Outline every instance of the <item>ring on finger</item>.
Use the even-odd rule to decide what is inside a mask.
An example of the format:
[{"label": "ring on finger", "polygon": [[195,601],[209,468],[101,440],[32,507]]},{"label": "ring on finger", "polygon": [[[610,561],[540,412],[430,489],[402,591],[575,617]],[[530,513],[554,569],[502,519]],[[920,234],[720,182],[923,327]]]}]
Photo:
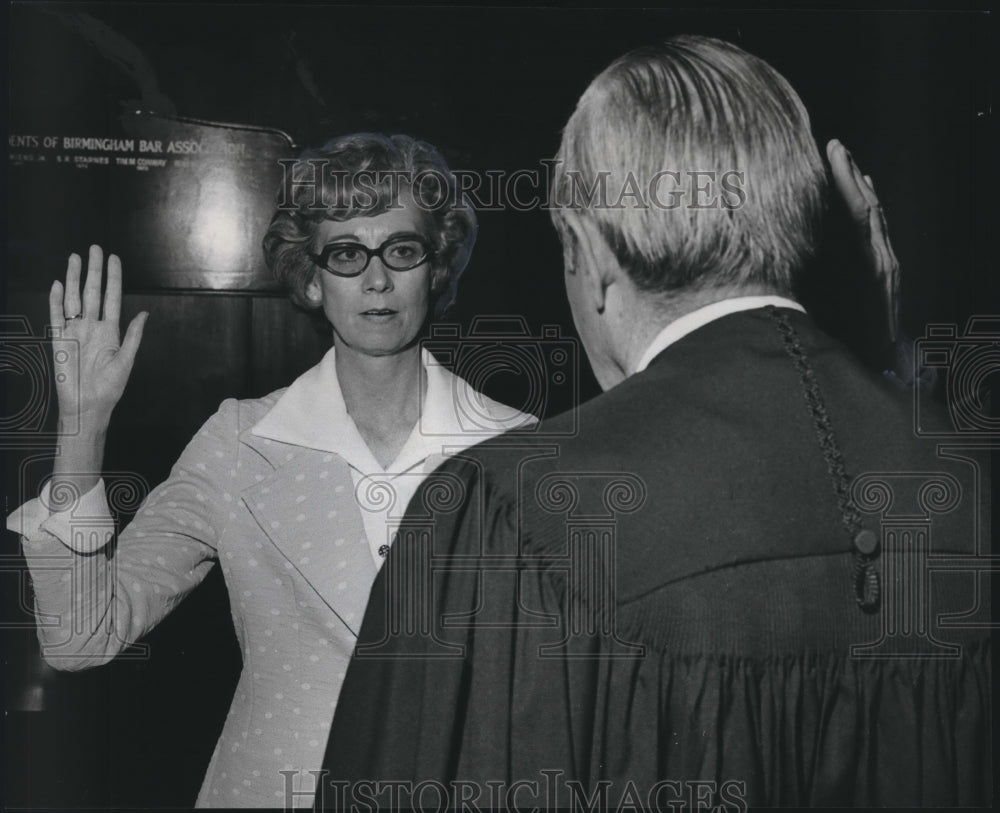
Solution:
[{"label": "ring on finger", "polygon": [[78,313],[77,315],[65,317],[65,321],[71,321],[73,320],[82,318],[82,313]]}]

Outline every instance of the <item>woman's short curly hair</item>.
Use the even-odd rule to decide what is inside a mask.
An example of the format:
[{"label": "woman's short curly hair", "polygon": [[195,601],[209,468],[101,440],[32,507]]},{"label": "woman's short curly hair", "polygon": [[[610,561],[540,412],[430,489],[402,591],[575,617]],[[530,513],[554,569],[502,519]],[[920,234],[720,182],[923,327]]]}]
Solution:
[{"label": "woman's short curly hair", "polygon": [[427,212],[434,227],[429,237],[435,254],[432,284],[435,317],[443,313],[455,300],[458,280],[469,259],[477,234],[477,220],[471,206],[458,204],[455,179],[442,155],[432,145],[405,135],[361,133],[334,138],[318,149],[305,150],[295,161],[286,163],[284,182],[278,194],[278,205],[262,243],[267,264],[295,304],[308,310],[318,307],[306,297],[306,289],[318,269],[309,256],[309,245],[321,220],[345,221],[355,217],[380,215],[398,204],[401,191],[410,190],[416,203]]}]

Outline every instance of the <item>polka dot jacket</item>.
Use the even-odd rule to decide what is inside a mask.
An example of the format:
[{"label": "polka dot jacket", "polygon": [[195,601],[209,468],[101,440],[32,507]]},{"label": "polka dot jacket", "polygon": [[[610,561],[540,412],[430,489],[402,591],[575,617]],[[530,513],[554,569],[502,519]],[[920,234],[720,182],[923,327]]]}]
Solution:
[{"label": "polka dot jacket", "polygon": [[152,491],[119,537],[112,556],[88,552],[87,539],[104,541],[113,534],[103,493],[85,496],[73,509],[50,514],[46,492],[11,515],[7,526],[23,533],[23,548],[32,574],[42,654],[55,668],[75,670],[108,662],[126,646],[140,639],[202,580],[217,560],[222,569],[244,664],[225,725],[210,762],[197,802],[199,807],[308,807],[312,804],[313,771],[320,768],[337,699],[374,577],[392,538],[392,529],[420,481],[449,454],[533,419],[487,398],[424,355],[427,385],[421,421],[388,472],[375,462],[346,412],[330,354],[288,388],[256,400],[226,400],[187,446],[165,482]]}]

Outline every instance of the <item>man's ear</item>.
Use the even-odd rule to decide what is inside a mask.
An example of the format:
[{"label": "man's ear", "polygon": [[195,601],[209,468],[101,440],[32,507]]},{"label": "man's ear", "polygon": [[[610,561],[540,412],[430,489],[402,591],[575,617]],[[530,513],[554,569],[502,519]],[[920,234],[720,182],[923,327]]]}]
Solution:
[{"label": "man's ear", "polygon": [[589,299],[598,312],[603,312],[608,288],[619,281],[624,272],[615,255],[596,222],[592,219],[584,216],[571,216],[566,223],[572,231],[576,242],[576,254],[573,272],[582,275],[581,282],[588,295]]}]

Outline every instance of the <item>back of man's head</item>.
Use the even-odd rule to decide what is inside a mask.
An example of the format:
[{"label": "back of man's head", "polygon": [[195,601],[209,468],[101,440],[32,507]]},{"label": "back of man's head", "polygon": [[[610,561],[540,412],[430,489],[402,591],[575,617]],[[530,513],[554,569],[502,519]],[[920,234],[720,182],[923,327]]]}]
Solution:
[{"label": "back of man's head", "polygon": [[722,287],[790,292],[794,275],[813,251],[825,198],[826,176],[803,103],[785,79],[766,62],[725,41],[697,36],[678,36],[658,46],[636,50],[615,61],[586,89],[565,129],[553,182],[553,220],[565,238],[562,216],[567,208],[593,220],[632,281],[643,291],[674,294]]}]

